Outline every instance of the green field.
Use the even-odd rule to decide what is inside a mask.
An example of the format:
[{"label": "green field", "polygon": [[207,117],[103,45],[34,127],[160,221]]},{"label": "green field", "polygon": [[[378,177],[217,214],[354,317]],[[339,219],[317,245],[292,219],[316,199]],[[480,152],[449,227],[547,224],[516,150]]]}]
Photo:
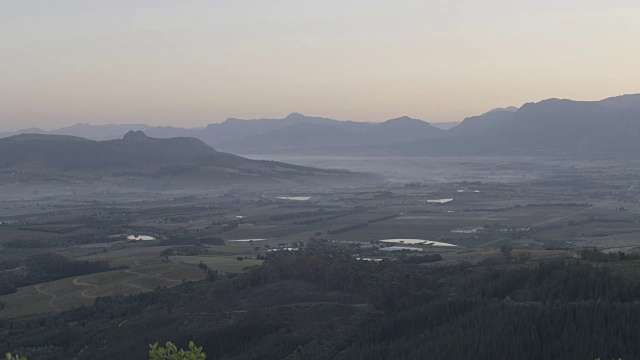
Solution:
[{"label": "green field", "polygon": [[170,258],[173,263],[195,264],[196,265],[202,262],[210,268],[221,272],[230,273],[242,273],[246,267],[256,266],[262,264],[263,260],[250,259],[246,259],[239,261],[235,258],[228,257],[208,256],[175,256]]},{"label": "green field", "polygon": [[19,289],[16,293],[0,297],[0,299],[8,306],[0,312],[0,317],[12,317],[35,314],[46,313],[55,311],[50,305],[51,296],[40,293],[33,285]]},{"label": "green field", "polygon": [[180,284],[184,281],[195,281],[203,279],[205,274],[201,269],[187,263],[180,263],[162,262],[156,257],[140,257],[136,258],[120,258],[111,265],[129,265],[129,269],[111,271],[58,280],[46,283],[21,288],[15,293],[0,297],[1,300],[7,304],[7,308],[0,311],[0,317],[11,317],[68,310],[69,308],[92,304],[96,297],[111,296],[133,294],[146,291],[151,291],[158,287],[171,287]]}]

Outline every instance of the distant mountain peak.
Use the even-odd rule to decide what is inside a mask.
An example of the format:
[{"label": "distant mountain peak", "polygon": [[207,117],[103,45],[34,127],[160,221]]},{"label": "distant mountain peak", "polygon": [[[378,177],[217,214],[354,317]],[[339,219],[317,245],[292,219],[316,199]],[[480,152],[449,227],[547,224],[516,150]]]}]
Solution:
[{"label": "distant mountain peak", "polygon": [[285,118],[288,119],[297,119],[306,118],[306,116],[302,114],[296,112],[292,112]]},{"label": "distant mountain peak", "polygon": [[389,121],[410,121],[417,120],[405,115],[394,119],[386,120]]},{"label": "distant mountain peak", "polygon": [[571,113],[577,116],[577,114],[587,115],[591,116],[596,114],[600,114],[608,110],[598,102],[588,101],[578,101],[567,99],[549,98],[536,103],[526,103],[519,109],[518,114],[523,113],[533,113],[538,115],[536,116],[542,119],[547,118],[550,114]]},{"label": "distant mountain peak", "polygon": [[17,132],[20,133],[41,134],[47,133],[46,132],[46,131],[39,128],[32,127],[32,128],[18,130]]},{"label": "distant mountain peak", "polygon": [[501,108],[496,108],[489,111],[481,115],[485,115],[497,112],[515,112],[519,110],[519,108],[515,106],[507,106],[509,107]]},{"label": "distant mountain peak", "polygon": [[609,109],[618,111],[623,110],[640,110],[640,94],[627,94],[619,96],[612,97],[599,101],[598,103],[603,106]]},{"label": "distant mountain peak", "polygon": [[126,141],[137,141],[146,140],[150,138],[141,130],[135,131],[131,130],[124,135],[123,140]]},{"label": "distant mountain peak", "polygon": [[396,118],[385,121],[380,124],[383,125],[406,125],[410,124],[427,125],[428,123],[422,120],[412,118],[408,116],[403,116]]}]

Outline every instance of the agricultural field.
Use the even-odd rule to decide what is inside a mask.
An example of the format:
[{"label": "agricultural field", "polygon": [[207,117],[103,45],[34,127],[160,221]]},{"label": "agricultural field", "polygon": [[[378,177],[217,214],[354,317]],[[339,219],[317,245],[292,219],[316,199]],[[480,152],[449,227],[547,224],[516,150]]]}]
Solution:
[{"label": "agricultural field", "polygon": [[[118,269],[40,281],[36,278],[12,293],[10,287],[0,300],[5,306],[0,315],[6,317],[58,311],[90,304],[98,297],[124,295],[180,285],[183,281],[197,281],[206,277],[209,270],[224,274],[237,274],[285,251],[324,253],[342,252],[359,258],[396,260],[408,254],[424,256],[441,256],[442,260],[428,266],[465,263],[504,262],[506,248],[512,259],[572,258],[582,249],[595,247],[610,252],[637,252],[640,248],[640,196],[635,178],[628,175],[612,175],[604,171],[579,169],[548,172],[534,178],[495,181],[489,180],[433,182],[398,182],[375,186],[250,191],[245,189],[168,197],[159,193],[103,194],[51,197],[36,200],[4,201],[0,213],[0,271],[13,276],[25,276],[25,264],[37,254],[56,254],[72,261],[107,264]],[[456,245],[446,246],[383,242],[390,239],[412,239]],[[484,174],[508,173],[498,167],[477,168]],[[131,241],[126,238],[140,236],[151,240]]]},{"label": "agricultural field", "polygon": [[263,260],[249,259],[245,259],[239,260],[236,258],[216,256],[174,256],[170,258],[173,263],[197,265],[201,263],[206,264],[209,268],[219,272],[230,273],[240,273],[244,271],[248,268],[262,264]]},{"label": "agricultural field", "polygon": [[203,279],[205,275],[203,271],[196,266],[182,263],[161,262],[157,257],[139,257],[137,258],[119,258],[113,265],[128,265],[129,269],[117,270],[63,279],[39,284],[18,289],[16,293],[0,297],[0,300],[6,304],[6,309],[0,310],[0,317],[11,317],[29,314],[45,313],[63,311],[75,307],[92,304],[97,297],[125,295],[151,291],[158,287],[170,287],[178,285],[186,281],[198,281]]}]

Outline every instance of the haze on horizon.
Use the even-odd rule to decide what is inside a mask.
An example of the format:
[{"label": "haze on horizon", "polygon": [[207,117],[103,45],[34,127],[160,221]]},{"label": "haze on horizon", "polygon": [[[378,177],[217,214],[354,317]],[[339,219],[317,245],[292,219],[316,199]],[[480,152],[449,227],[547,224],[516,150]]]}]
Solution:
[{"label": "haze on horizon", "polygon": [[480,2],[473,0],[432,0],[276,1],[218,1],[118,0],[99,2],[62,0],[58,1],[0,0],[0,131],[31,127],[52,128],[78,123],[140,123],[194,127],[233,118],[285,117],[290,112],[348,120],[380,121],[404,115],[433,122],[455,121],[496,108],[554,97],[590,101],[640,90],[640,48],[635,46],[640,35],[640,3],[631,0],[609,1],[496,0]]}]

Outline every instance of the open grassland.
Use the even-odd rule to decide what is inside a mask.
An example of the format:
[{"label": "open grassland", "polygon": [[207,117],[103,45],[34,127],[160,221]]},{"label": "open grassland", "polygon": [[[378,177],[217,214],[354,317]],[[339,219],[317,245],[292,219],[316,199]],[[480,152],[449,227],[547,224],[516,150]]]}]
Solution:
[{"label": "open grassland", "polygon": [[27,315],[46,313],[56,311],[51,307],[50,303],[52,296],[43,293],[34,286],[29,286],[19,289],[16,293],[1,297],[0,300],[4,302],[7,307],[0,312],[0,317],[13,317]]},{"label": "open grassland", "polygon": [[583,212],[588,208],[580,207],[567,207],[545,206],[527,207],[516,208],[498,212],[481,218],[484,221],[488,223],[496,223],[514,226],[540,226],[554,223],[562,221],[576,214]]},{"label": "open grassland", "polygon": [[577,246],[591,248],[595,247],[600,248],[627,248],[631,249],[636,248],[640,248],[640,232],[634,233],[597,237],[584,237],[572,239],[572,243]]},{"label": "open grassland", "polygon": [[435,240],[445,236],[451,236],[450,231],[457,227],[453,224],[444,224],[435,219],[431,220],[419,219],[403,219],[398,218],[384,221],[367,225],[367,226],[344,232],[337,234],[331,235],[331,240],[346,241],[357,241],[368,242],[374,240],[380,240],[398,238],[410,238],[428,240]]},{"label": "open grassland", "polygon": [[106,260],[111,261],[115,259],[121,259],[123,258],[127,259],[135,257],[141,257],[156,256],[166,249],[170,246],[130,246],[125,248],[120,249],[110,250],[106,252],[102,252],[78,258],[84,260],[89,260],[93,261],[98,260]]},{"label": "open grassland", "polygon": [[0,227],[0,242],[4,242],[3,240],[9,239],[14,240],[38,240],[49,239],[59,237],[59,235],[51,232],[36,231],[24,230],[19,229],[15,227]]},{"label": "open grassland", "polygon": [[249,243],[231,242],[230,241],[229,245],[219,246],[211,246],[207,249],[211,254],[221,256],[235,256],[244,254],[251,250],[253,246],[257,246],[262,245],[262,242],[256,242],[253,244]]},{"label": "open grassland", "polygon": [[0,248],[0,261],[4,261],[24,258],[28,257],[32,255],[48,251],[55,250],[51,248],[47,248],[29,249],[31,248],[24,249],[4,248]]},{"label": "open grassland", "polygon": [[222,235],[224,239],[234,239],[257,238],[274,238],[290,236],[300,232],[309,231],[318,227],[316,226],[304,226],[284,224],[279,224],[277,225],[271,225],[263,226],[265,225],[239,227]]},{"label": "open grassland", "polygon": [[152,290],[158,287],[171,287],[180,284],[184,281],[197,281],[204,278],[204,272],[195,266],[185,263],[162,262],[156,257],[138,257],[134,258],[120,258],[114,261],[111,265],[129,265],[128,269],[111,271],[64,279],[21,288],[15,293],[0,298],[8,307],[0,312],[0,317],[11,317],[68,310],[69,308],[92,304],[96,297],[112,296],[132,294]]},{"label": "open grassland", "polygon": [[[559,222],[565,224],[572,216],[586,210],[581,207],[569,207],[542,206],[538,207],[517,208],[492,212],[487,211],[473,212],[466,212],[459,209],[421,214],[415,214],[407,213],[395,218],[375,223],[348,231],[331,235],[332,240],[367,241],[391,238],[414,238],[430,240],[436,240],[451,237],[460,237],[460,234],[450,233],[454,229],[466,227],[481,227],[485,225],[497,225],[529,227],[539,224],[554,224]],[[357,223],[351,219],[351,224]],[[450,210],[454,207],[445,207]]]},{"label": "open grassland", "polygon": [[175,263],[194,264],[196,265],[202,262],[210,268],[220,272],[231,273],[239,273],[243,272],[245,268],[262,264],[263,260],[249,259],[245,259],[240,261],[235,258],[214,256],[171,256],[171,261]]}]

